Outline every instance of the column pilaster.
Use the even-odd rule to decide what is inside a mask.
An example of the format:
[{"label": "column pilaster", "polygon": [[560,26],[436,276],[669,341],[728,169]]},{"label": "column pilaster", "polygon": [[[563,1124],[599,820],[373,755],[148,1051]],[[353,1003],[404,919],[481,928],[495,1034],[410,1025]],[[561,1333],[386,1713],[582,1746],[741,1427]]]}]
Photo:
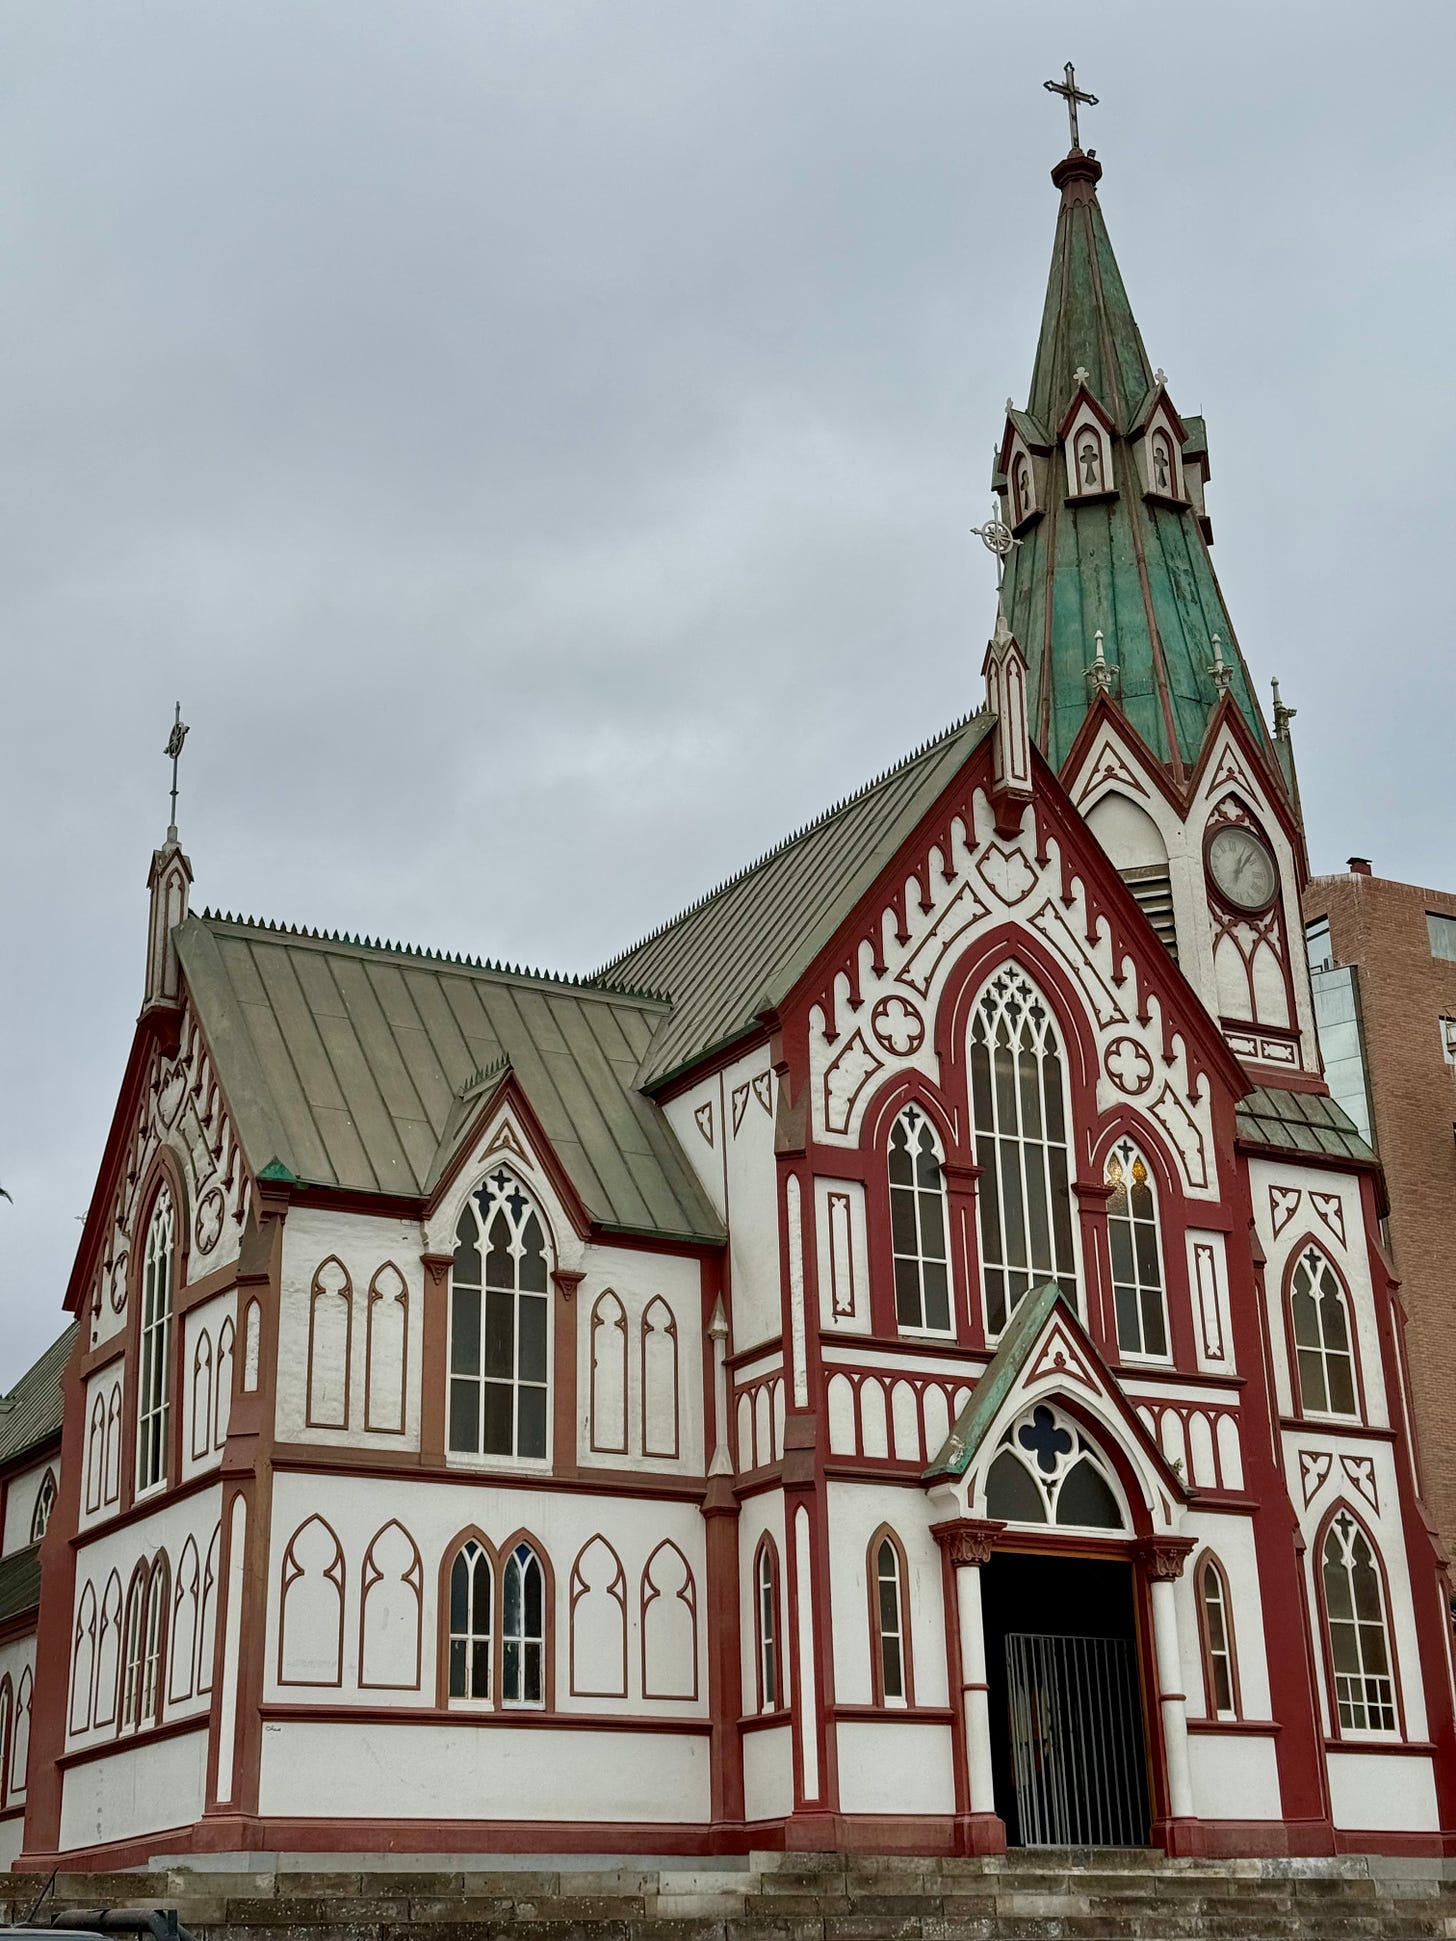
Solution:
[{"label": "column pilaster", "polygon": [[965,1852],[1002,1852],[1006,1844],[1005,1826],[995,1809],[987,1670],[982,1601],[982,1567],[990,1560],[995,1542],[1006,1526],[1002,1522],[962,1518],[932,1527],[932,1533],[941,1548],[954,1585],[954,1629],[947,1611],[949,1662],[959,1667],[960,1691],[959,1719],[966,1809],[960,1824],[961,1844]]}]

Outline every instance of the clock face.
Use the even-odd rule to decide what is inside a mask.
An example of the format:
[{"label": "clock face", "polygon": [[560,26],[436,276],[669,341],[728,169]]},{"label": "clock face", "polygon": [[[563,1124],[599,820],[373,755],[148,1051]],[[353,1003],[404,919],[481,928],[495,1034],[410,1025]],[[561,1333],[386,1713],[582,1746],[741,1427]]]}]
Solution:
[{"label": "clock face", "polygon": [[1251,911],[1262,909],[1273,899],[1278,883],[1276,862],[1264,841],[1254,831],[1239,825],[1227,825],[1216,832],[1209,843],[1207,855],[1208,866],[1214,882],[1223,897],[1236,908]]}]

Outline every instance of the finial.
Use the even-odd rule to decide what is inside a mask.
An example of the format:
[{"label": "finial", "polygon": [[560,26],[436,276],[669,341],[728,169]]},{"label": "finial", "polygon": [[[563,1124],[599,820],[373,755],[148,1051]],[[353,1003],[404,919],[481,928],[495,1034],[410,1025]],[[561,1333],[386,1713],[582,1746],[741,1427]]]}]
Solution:
[{"label": "finial", "polygon": [[1007,562],[1013,549],[1022,543],[1002,519],[1000,498],[993,494],[993,514],[984,525],[970,529],[997,560],[998,627],[1004,625],[1004,617],[1000,612],[1002,590]]},{"label": "finial", "polygon": [[1015,408],[1013,400],[1009,395],[1005,402],[1005,410],[1008,417],[1013,413]]},{"label": "finial", "polygon": [[167,841],[174,843],[177,839],[177,827],[176,814],[178,790],[178,763],[189,728],[181,719],[180,702],[175,705],[174,722],[164,752],[172,761],[171,806]]},{"label": "finial", "polygon": [[1098,97],[1077,88],[1074,66],[1069,61],[1064,68],[1064,81],[1059,83],[1051,80],[1044,82],[1045,90],[1064,97],[1068,109],[1072,152],[1080,151],[1077,105],[1097,105]]},{"label": "finial", "polygon": [[1086,367],[1080,365],[1073,371],[1073,379],[1074,385],[1079,387],[1089,385],[1090,381],[1090,373]]},{"label": "finial", "polygon": [[1166,388],[1166,372],[1160,367],[1154,371],[1153,382],[1155,387],[1160,388]]},{"label": "finial", "polygon": [[1277,677],[1271,680],[1275,737],[1279,741],[1288,742],[1290,738],[1289,731],[1289,724],[1297,713],[1297,709],[1282,705],[1279,682]]},{"label": "finial", "polygon": [[1212,639],[1214,658],[1207,671],[1217,692],[1222,695],[1229,691],[1234,669],[1224,659],[1220,634],[1214,633]]},{"label": "finial", "polygon": [[1085,671],[1086,677],[1098,691],[1110,693],[1118,668],[1106,661],[1104,651],[1104,632],[1099,628],[1094,634],[1095,652],[1093,663]]}]

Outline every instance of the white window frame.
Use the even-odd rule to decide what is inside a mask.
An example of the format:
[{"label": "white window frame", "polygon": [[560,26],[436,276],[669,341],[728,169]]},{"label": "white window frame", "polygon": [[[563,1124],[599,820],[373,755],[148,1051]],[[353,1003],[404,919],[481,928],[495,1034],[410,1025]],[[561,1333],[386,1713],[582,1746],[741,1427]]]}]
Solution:
[{"label": "white window frame", "polygon": [[[480,1266],[480,1282],[457,1282],[457,1268],[451,1270],[446,1408],[447,1462],[474,1468],[499,1464],[541,1471],[550,1470],[553,1444],[553,1274],[555,1258],[551,1229],[538,1198],[516,1169],[498,1164],[466,1196],[456,1227],[456,1258],[463,1244],[462,1228],[470,1221]],[[512,1374],[508,1377],[487,1374],[489,1297],[492,1293],[511,1297]],[[487,1286],[489,1232],[498,1214],[504,1215],[510,1234],[508,1251],[514,1264],[514,1286],[509,1289]],[[486,1401],[489,1389],[510,1389],[511,1447],[507,1452],[486,1450]],[[528,1302],[540,1302],[543,1339],[543,1379],[522,1375],[522,1324]],[[456,1332],[460,1294],[473,1295],[477,1303],[476,1348],[473,1368],[457,1368]],[[542,1394],[544,1448],[540,1454],[522,1454],[522,1396],[525,1391]],[[476,1393],[476,1440],[471,1448],[460,1447],[454,1442],[456,1385],[473,1385]],[[540,1223],[545,1290],[523,1288],[520,1275],[530,1220]],[[519,1207],[510,1203],[519,1195]]]},{"label": "white window frame", "polygon": [[[1121,1166],[1127,1210],[1125,1214],[1114,1213],[1110,1197],[1108,1204],[1109,1281],[1113,1310],[1113,1333],[1120,1359],[1165,1365],[1173,1359],[1168,1306],[1166,1264],[1161,1231],[1161,1217],[1156,1178],[1143,1150],[1125,1134],[1115,1141],[1104,1163],[1104,1183],[1116,1188],[1112,1177],[1114,1164]],[[1133,1347],[1123,1341],[1118,1306],[1119,1288],[1130,1291],[1138,1313],[1139,1346]],[[1146,1296],[1152,1292],[1157,1294],[1164,1344],[1160,1351],[1146,1347]],[[1132,1279],[1119,1278],[1112,1230],[1115,1221],[1126,1225],[1132,1265]],[[1143,1218],[1132,1211],[1133,1168],[1142,1165],[1152,1206],[1151,1218]],[[1144,1282],[1137,1244],[1139,1228],[1151,1228],[1156,1281]]]},{"label": "white window frame", "polygon": [[137,1422],[136,1491],[139,1497],[168,1485],[171,1400],[170,1388],[172,1333],[175,1299],[177,1219],[171,1188],[165,1184],[159,1189],[148,1226],[139,1290],[141,1304],[137,1362]]}]

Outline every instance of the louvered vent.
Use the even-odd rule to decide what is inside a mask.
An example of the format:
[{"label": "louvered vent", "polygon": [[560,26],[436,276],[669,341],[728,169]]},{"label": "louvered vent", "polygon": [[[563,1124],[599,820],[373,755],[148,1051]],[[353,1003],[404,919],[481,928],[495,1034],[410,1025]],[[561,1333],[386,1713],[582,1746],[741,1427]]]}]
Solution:
[{"label": "louvered vent", "polygon": [[1179,960],[1169,872],[1165,867],[1153,866],[1123,872],[1123,879],[1158,937],[1174,960]]}]

